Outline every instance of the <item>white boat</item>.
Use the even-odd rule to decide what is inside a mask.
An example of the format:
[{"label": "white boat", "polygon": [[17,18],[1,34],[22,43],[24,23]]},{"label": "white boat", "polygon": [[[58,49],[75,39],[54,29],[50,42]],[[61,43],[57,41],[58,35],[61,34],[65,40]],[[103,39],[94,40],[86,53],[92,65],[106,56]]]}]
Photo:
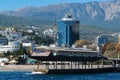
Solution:
[{"label": "white boat", "polygon": [[32,74],[46,74],[43,72],[37,72],[33,71]]}]

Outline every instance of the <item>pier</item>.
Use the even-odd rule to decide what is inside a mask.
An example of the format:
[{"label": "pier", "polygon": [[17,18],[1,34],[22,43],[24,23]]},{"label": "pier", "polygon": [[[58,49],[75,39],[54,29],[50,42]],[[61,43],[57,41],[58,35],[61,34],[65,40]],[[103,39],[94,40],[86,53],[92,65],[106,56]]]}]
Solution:
[{"label": "pier", "polygon": [[[112,60],[110,60],[106,57],[102,56],[98,51],[88,51],[72,50],[60,50],[56,49],[58,50],[52,50],[44,53],[38,54],[40,55],[34,54],[33,53],[30,57],[39,61],[38,67],[33,71],[41,71],[45,72],[47,74],[55,74],[53,73],[57,74],[66,73],[70,74],[69,73],[73,74],[78,73],[93,73],[97,72],[95,73],[108,72],[114,72],[119,71],[119,67],[115,65],[112,64]],[[42,71],[41,69],[39,66],[39,65],[42,66]]]}]

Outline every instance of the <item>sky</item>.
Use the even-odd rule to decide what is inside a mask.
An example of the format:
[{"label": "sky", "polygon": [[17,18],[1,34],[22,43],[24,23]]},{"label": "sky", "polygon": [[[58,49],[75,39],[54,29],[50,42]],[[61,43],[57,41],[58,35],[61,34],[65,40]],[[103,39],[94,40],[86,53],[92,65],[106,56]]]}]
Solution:
[{"label": "sky", "polygon": [[66,3],[84,3],[94,1],[112,1],[110,0],[0,0],[0,10],[14,10],[20,8],[22,8],[30,6],[38,6],[36,7],[41,6],[45,6],[53,4]]}]

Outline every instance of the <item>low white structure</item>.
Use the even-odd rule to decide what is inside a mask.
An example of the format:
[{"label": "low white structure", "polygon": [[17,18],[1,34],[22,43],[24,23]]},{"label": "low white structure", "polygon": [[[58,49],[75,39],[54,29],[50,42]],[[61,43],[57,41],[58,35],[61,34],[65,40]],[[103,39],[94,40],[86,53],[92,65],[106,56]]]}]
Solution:
[{"label": "low white structure", "polygon": [[14,28],[5,28],[6,31],[16,31],[16,29]]},{"label": "low white structure", "polygon": [[35,48],[35,44],[32,42],[23,42],[22,44],[24,48],[32,47],[30,48],[32,48],[32,52]]},{"label": "low white structure", "polygon": [[50,29],[47,29],[43,31],[43,35],[47,36],[51,36],[51,38],[54,34],[54,29],[53,31],[50,27]]},{"label": "low white structure", "polygon": [[10,52],[19,50],[20,44],[19,42],[8,42],[8,45],[4,45],[0,46],[0,53],[7,53],[9,50]]},{"label": "low white structure", "polygon": [[8,62],[9,61],[8,58],[0,58],[0,63],[3,62]]},{"label": "low white structure", "polygon": [[27,30],[28,33],[33,33],[35,32],[31,29]]}]

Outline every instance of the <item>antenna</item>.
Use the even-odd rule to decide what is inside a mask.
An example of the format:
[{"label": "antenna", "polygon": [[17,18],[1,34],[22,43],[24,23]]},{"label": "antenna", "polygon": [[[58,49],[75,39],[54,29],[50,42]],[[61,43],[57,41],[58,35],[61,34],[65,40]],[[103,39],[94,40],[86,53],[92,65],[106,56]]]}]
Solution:
[{"label": "antenna", "polygon": [[57,29],[56,18],[54,20],[54,42],[56,45],[57,41]]},{"label": "antenna", "polygon": [[71,16],[72,14],[72,8],[69,13]]},{"label": "antenna", "polygon": [[54,20],[54,32],[57,32],[57,29],[56,18]]}]

